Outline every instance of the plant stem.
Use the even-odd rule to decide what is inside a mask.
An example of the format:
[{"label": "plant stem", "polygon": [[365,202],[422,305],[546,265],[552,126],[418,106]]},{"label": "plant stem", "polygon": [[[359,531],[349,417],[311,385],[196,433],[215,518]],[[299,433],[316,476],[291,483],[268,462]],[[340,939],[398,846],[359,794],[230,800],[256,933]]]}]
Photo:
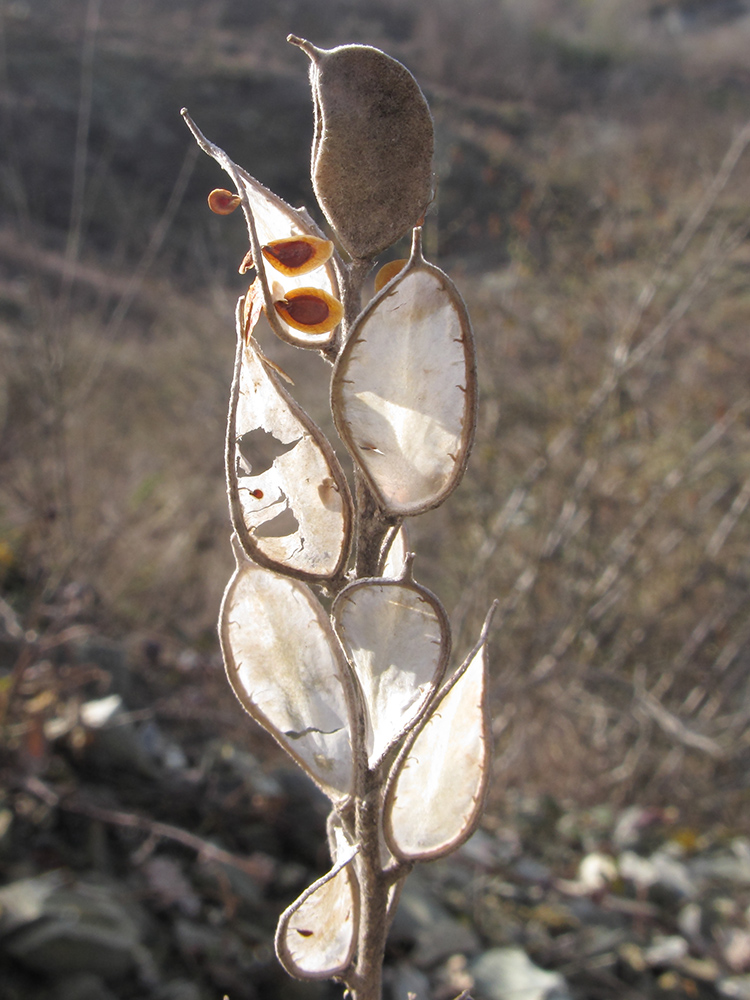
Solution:
[{"label": "plant stem", "polygon": [[356,862],[360,894],[360,918],[356,969],[347,981],[353,1000],[382,1000],[382,971],[388,925],[388,894],[391,882],[382,869],[380,854],[380,825],[381,787],[372,772],[368,772],[366,788],[357,803],[356,821],[356,834],[360,849]]}]

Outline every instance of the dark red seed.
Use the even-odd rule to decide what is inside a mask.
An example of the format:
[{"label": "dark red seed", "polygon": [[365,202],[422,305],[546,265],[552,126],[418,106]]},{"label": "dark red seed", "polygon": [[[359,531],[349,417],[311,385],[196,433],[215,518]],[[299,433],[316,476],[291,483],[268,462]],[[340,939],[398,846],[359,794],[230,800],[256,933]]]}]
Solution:
[{"label": "dark red seed", "polygon": [[301,295],[278,303],[277,305],[293,319],[297,322],[309,326],[315,326],[326,321],[330,311],[327,304],[323,299],[310,295]]},{"label": "dark red seed", "polygon": [[273,246],[266,246],[262,248],[265,254],[272,257],[287,267],[294,269],[301,267],[309,261],[315,255],[315,247],[303,240],[292,240]]}]

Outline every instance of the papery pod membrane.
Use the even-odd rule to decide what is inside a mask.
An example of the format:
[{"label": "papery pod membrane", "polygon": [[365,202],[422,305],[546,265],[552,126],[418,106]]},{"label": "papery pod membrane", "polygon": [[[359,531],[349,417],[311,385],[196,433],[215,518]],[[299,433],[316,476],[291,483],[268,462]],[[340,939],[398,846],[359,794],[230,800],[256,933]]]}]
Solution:
[{"label": "papery pod membrane", "polygon": [[476,419],[476,370],[472,331],[465,305],[449,277],[422,257],[420,230],[416,230],[410,263],[366,307],[356,321],[335,368],[332,384],[332,409],[339,434],[360,465],[384,513],[391,515],[414,515],[441,504],[463,476],[473,439]]},{"label": "papery pod membrane", "polygon": [[387,844],[395,856],[403,860],[425,860],[440,857],[453,851],[472,834],[480,818],[488,782],[490,759],[490,722],[487,698],[487,681],[486,642],[484,638],[449,682],[430,710],[427,720],[395,767],[387,789],[384,808],[384,833]]},{"label": "papery pod membrane", "polygon": [[332,609],[334,625],[359,681],[366,712],[366,747],[370,766],[374,767],[405,733],[429,698],[435,693],[442,679],[450,652],[450,630],[445,611],[435,596],[415,582],[371,579],[352,583],[339,594]]},{"label": "papery pod membrane", "polygon": [[275,573],[250,561],[233,537],[237,568],[225,591],[220,618],[220,638],[227,674],[233,690],[248,713],[278,741],[334,802],[342,803],[352,792],[353,768],[349,721],[353,712],[353,695],[349,670],[326,613],[311,590],[302,582]]},{"label": "papery pod membrane", "polygon": [[401,524],[386,545],[380,568],[380,576],[387,579],[401,579],[405,574],[408,567],[409,547],[407,530],[405,524]]},{"label": "papery pod membrane", "polygon": [[353,505],[344,474],[325,436],[285,389],[273,368],[266,363],[254,339],[245,333],[245,311],[242,301],[238,310],[238,340],[227,432],[226,459],[229,501],[235,530],[248,556],[268,567],[312,581],[330,580],[341,571],[348,556],[353,518]]},{"label": "papery pod membrane", "polygon": [[345,970],[351,963],[356,945],[359,921],[359,895],[357,882],[351,863],[357,852],[357,847],[347,847],[337,852],[336,862],[330,871],[306,890],[280,917],[275,938],[276,951],[280,961],[290,975],[307,979],[329,978]]},{"label": "papery pod membrane", "polygon": [[283,299],[289,290],[313,284],[336,299],[341,298],[333,262],[329,259],[317,270],[296,275],[284,275],[266,262],[260,247],[274,241],[300,235],[326,238],[304,209],[295,209],[265,187],[238,165],[220,148],[206,139],[183,108],[183,117],[201,148],[218,163],[231,177],[241,198],[251,245],[252,259],[260,280],[267,318],[273,330],[281,339],[298,347],[324,350],[333,343],[335,330],[318,333],[307,333],[293,328],[276,313],[273,303]]},{"label": "papery pod membrane", "polygon": [[433,123],[426,100],[413,76],[403,65],[373,46],[347,45],[324,51],[304,40],[290,35],[288,40],[302,48],[311,60],[311,81],[315,111],[315,132],[312,154],[312,177],[314,190],[322,210],[345,249],[355,258],[371,258],[389,246],[420,222],[431,200],[433,188]]}]

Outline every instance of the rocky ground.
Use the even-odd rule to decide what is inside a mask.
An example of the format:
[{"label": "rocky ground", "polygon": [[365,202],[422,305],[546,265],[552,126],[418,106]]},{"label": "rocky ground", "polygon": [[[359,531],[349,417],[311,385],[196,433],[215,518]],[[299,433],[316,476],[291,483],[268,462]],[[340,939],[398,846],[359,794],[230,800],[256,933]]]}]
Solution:
[{"label": "rocky ground", "polygon": [[[7,605],[3,606],[4,744],[0,822],[0,991],[1,1000],[147,1000],[183,1000],[338,997],[341,989],[329,983],[300,984],[288,979],[273,955],[273,931],[279,911],[327,866],[324,838],[325,800],[266,743],[230,698],[218,661],[146,638],[123,644],[104,639],[87,621],[85,591],[69,587],[58,603],[45,609],[47,631],[27,633]],[[514,797],[503,817],[488,816],[483,828],[452,858],[420,868],[409,878],[390,939],[387,975],[389,997],[450,1000],[467,989],[476,1000],[527,1000],[624,997],[750,998],[750,839],[738,831],[687,827],[675,810],[601,806],[583,810],[546,798]]]}]

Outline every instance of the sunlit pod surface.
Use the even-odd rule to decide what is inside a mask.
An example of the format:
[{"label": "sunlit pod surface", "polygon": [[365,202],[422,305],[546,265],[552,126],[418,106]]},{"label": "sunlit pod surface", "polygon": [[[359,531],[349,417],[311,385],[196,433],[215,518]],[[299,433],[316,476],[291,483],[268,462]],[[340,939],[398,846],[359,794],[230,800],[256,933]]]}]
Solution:
[{"label": "sunlit pod surface", "polygon": [[489,722],[486,701],[486,647],[483,643],[470,661],[465,671],[432,710],[428,720],[401,765],[388,791],[384,814],[385,836],[394,855],[407,859],[425,859],[439,857],[453,850],[472,833],[480,816],[488,778],[489,760]]},{"label": "sunlit pod surface", "polygon": [[306,584],[275,573],[249,561],[235,543],[238,566],[225,592],[220,619],[220,634],[228,677],[237,697],[249,713],[275,737],[333,800],[342,800],[350,794],[352,781],[352,758],[349,733],[351,693],[347,666],[322,606]]}]

